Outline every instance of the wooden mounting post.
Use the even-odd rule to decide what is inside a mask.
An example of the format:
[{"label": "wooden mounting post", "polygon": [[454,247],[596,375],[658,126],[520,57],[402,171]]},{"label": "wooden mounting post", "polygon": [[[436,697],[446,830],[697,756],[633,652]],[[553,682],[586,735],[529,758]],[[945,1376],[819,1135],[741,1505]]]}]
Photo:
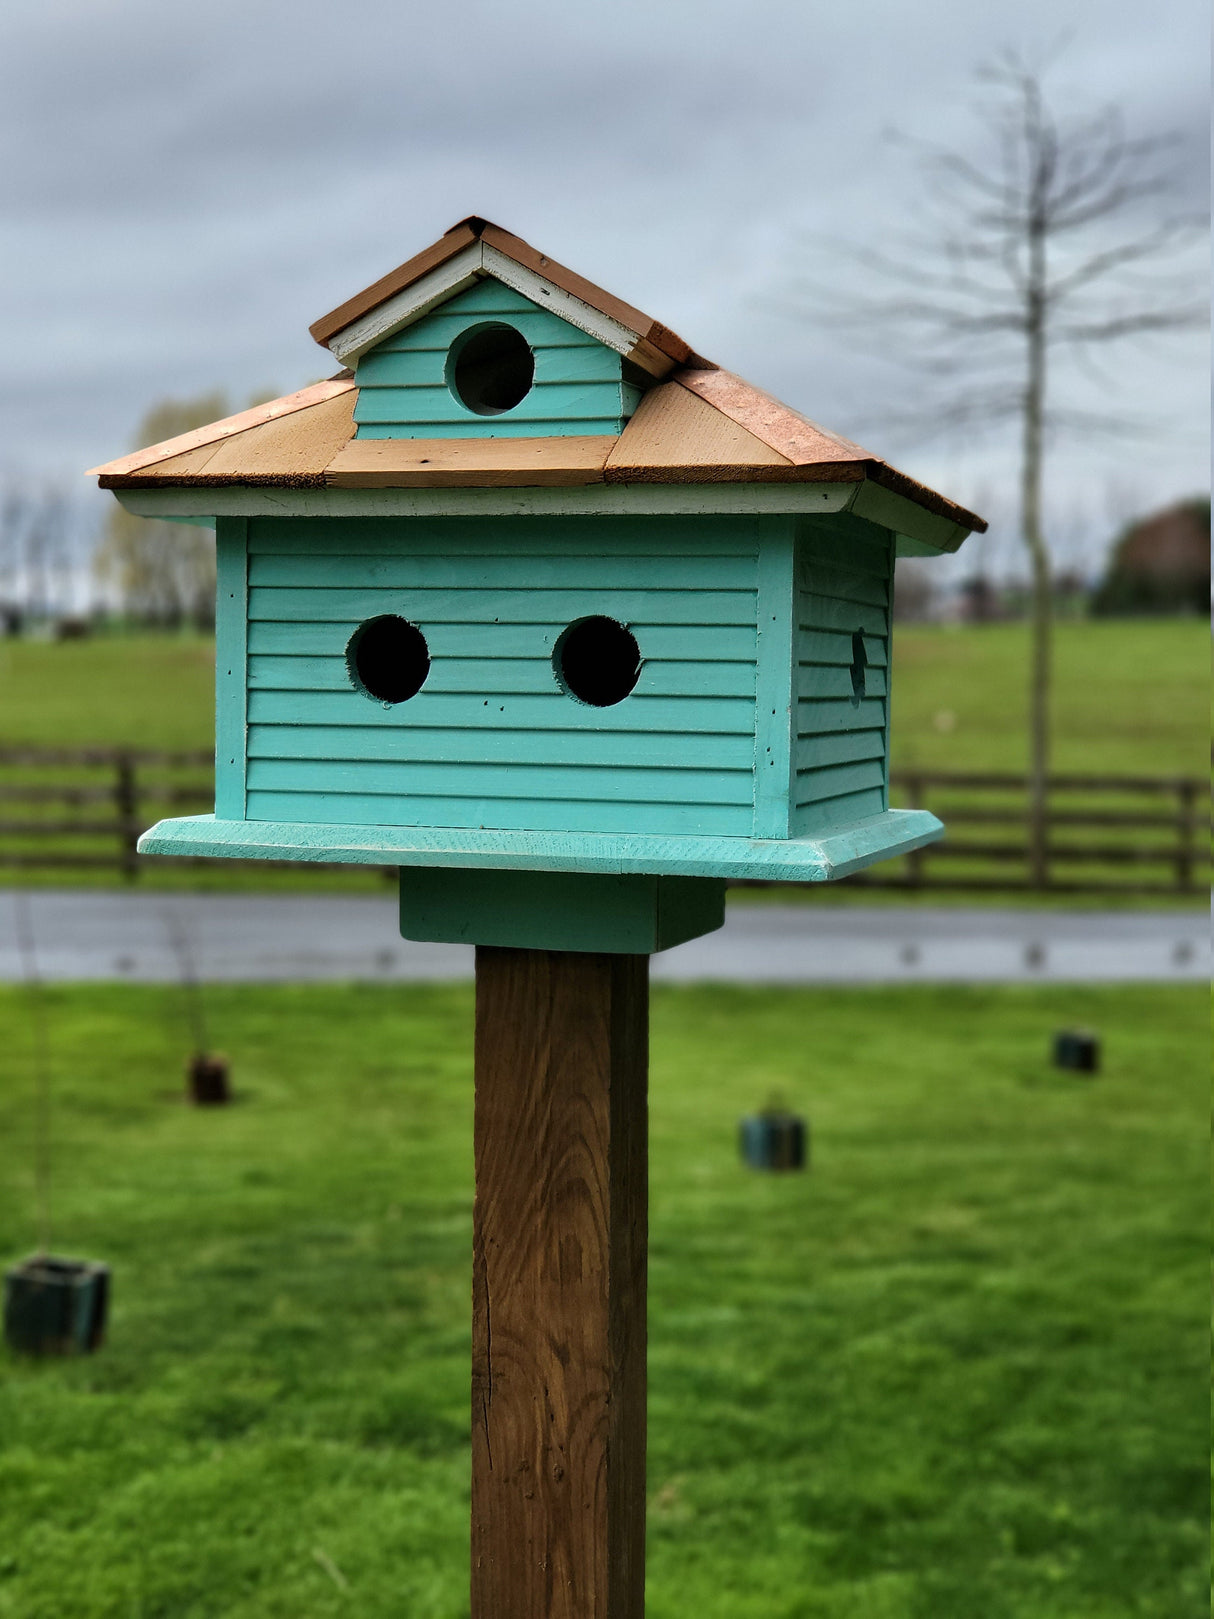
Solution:
[{"label": "wooden mounting post", "polygon": [[472,1619],[642,1619],[644,1600],[646,1333],[648,957],[482,947],[477,950],[472,1423]]}]

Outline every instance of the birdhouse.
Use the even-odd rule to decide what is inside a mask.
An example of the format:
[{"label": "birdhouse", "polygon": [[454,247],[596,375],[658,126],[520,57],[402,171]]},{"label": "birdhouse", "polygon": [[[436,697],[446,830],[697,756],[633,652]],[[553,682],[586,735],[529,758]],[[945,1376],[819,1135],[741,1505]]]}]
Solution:
[{"label": "birdhouse", "polygon": [[648,954],[719,925],[730,879],[829,880],[922,845],[943,831],[932,815],[888,806],[890,604],[895,555],[952,551],[982,521],[697,355],[668,329],[480,218],[471,218],[311,328],[345,368],[331,379],[97,470],[134,513],[216,525],[218,560],[216,813],[161,822],[140,840],[144,852],[398,865],[405,936],[476,942],[476,972],[471,1449],[471,1614],[638,1619],[644,1608]]},{"label": "birdhouse", "polygon": [[[923,845],[943,830],[928,812],[889,808],[890,614],[895,556],[953,551],[983,521],[697,354],[670,330],[483,219],[473,217],[311,327],[344,368],[324,382],[99,468],[102,484],[138,515],[215,524],[218,548],[216,813],[161,822],[142,838],[143,852],[397,865],[402,869],[402,926],[408,936],[573,948],[653,949],[719,923],[725,882],[738,879],[829,880]],[[585,943],[583,896],[594,894],[596,944]]]}]

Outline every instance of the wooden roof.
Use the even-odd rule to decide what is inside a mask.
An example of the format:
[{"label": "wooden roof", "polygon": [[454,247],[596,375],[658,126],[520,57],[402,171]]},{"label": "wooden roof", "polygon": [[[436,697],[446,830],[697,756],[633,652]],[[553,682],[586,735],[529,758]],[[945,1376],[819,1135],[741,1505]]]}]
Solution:
[{"label": "wooden roof", "polygon": [[93,469],[104,489],[246,485],[353,488],[574,486],[597,483],[875,482],[909,498],[924,509],[976,531],[985,530],[985,521],[898,471],[859,446],[828,432],[729,372],[682,368],[647,392],[621,435],[466,439],[354,439],[353,411],[358,392],[352,378],[339,377]]},{"label": "wooden roof", "polygon": [[899,472],[860,446],[819,426],[751,384],[695,355],[673,332],[487,221],[474,215],[450,229],[443,238],[314,324],[312,334],[323,344],[367,318],[399,320],[398,305],[381,310],[478,243],[553,287],[612,324],[611,331],[655,380],[620,436],[457,439],[357,439],[353,417],[358,388],[350,371],[93,469],[105,489],[249,485],[353,488],[578,486],[592,483],[625,484],[844,482],[873,481],[955,524],[981,532],[985,521]]},{"label": "wooden roof", "polygon": [[576,299],[632,335],[629,357],[656,376],[697,359],[690,347],[664,325],[532,247],[529,243],[479,216],[469,216],[449,229],[439,240],[313,323],[309,332],[320,345],[328,347],[345,330],[437,271],[478,242],[545,282]]}]

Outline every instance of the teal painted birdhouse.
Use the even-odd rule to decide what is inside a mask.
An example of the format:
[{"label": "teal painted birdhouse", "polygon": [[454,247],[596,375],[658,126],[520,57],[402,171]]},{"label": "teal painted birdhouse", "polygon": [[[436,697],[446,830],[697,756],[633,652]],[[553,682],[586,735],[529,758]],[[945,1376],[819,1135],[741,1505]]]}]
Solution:
[{"label": "teal painted birdhouse", "polygon": [[[890,607],[895,556],[953,551],[983,521],[700,357],[668,329],[482,219],[472,217],[311,328],[345,368],[330,380],[99,468],[101,483],[137,514],[215,524],[219,560],[216,814],[161,822],[139,844],[148,853],[395,864],[403,868],[404,926],[416,936],[519,943],[524,913],[563,914],[562,948],[655,948],[713,924],[729,879],[829,880],[928,842],[943,830],[927,812],[889,808]],[[606,915],[616,895],[615,945],[587,943],[578,910]]]}]

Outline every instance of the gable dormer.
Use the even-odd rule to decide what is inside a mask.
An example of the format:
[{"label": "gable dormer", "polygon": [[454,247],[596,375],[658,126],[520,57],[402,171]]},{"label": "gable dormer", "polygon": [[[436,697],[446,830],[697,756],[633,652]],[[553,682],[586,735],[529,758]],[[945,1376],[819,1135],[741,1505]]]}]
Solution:
[{"label": "gable dormer", "polygon": [[620,434],[641,399],[643,372],[603,341],[494,277],[485,276],[374,344],[355,359],[357,439],[536,437]]}]

